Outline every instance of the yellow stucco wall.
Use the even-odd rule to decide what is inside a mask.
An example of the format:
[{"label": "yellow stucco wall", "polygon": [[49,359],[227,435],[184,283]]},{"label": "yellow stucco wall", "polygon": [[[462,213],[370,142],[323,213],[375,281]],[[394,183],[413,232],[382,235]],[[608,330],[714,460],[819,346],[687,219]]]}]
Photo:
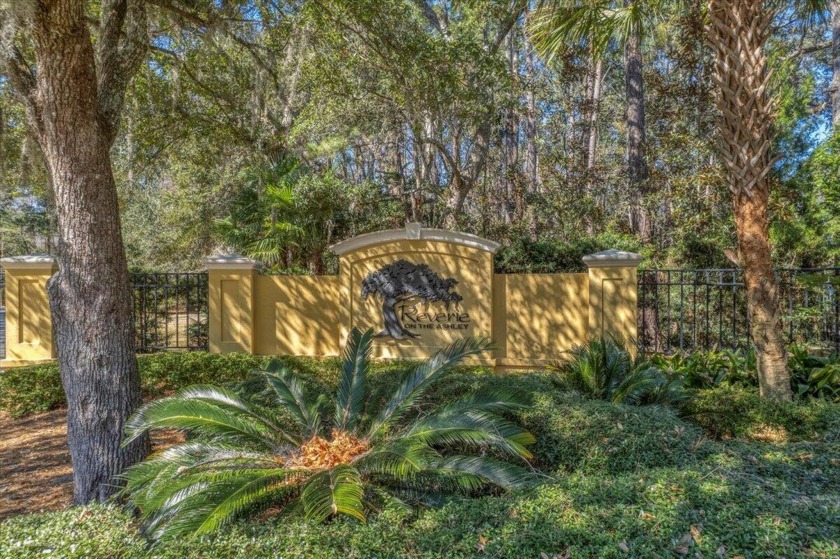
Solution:
[{"label": "yellow stucco wall", "polygon": [[588,336],[589,316],[589,278],[586,273],[578,274],[500,274],[494,276],[494,331],[497,365],[501,367],[521,368],[547,364],[564,358],[563,352],[575,345],[583,343]]},{"label": "yellow stucco wall", "polygon": [[54,350],[51,315],[46,287],[46,283],[56,270],[54,259],[47,257],[20,257],[2,260],[5,274],[6,321],[6,356],[0,363],[0,368],[8,368],[48,361],[54,357]]},{"label": "yellow stucco wall", "polygon": [[[452,342],[468,336],[492,338],[495,350],[475,361],[502,369],[538,368],[563,359],[569,349],[590,337],[613,336],[632,343],[636,336],[636,267],[642,257],[618,251],[606,251],[585,257],[588,273],[503,275],[493,274],[493,254],[499,245],[471,235],[423,228],[411,223],[405,230],[385,231],[356,237],[333,247],[340,258],[340,271],[338,276],[261,276],[255,269],[258,263],[235,256],[207,260],[210,277],[210,351],[248,351],[258,354],[283,354],[317,356],[339,356],[352,328],[377,331],[373,352],[374,358],[424,358]],[[418,272],[417,265],[427,265],[439,280],[455,279],[458,283],[448,288],[447,294],[456,293],[462,299],[448,306],[439,300],[402,296],[384,306],[384,297],[362,296],[365,277],[401,260],[410,263],[387,282],[389,287]],[[385,330],[386,307],[393,310],[390,331]]]},{"label": "yellow stucco wall", "polygon": [[[345,339],[350,330],[355,327],[364,330],[372,328],[378,333],[384,328],[382,301],[374,297],[362,298],[362,282],[367,275],[399,259],[418,264],[426,264],[442,278],[455,278],[459,283],[451,290],[464,298],[461,302],[447,307],[442,303],[425,303],[417,299],[406,301],[404,312],[413,316],[426,318],[415,323],[403,321],[420,337],[402,340],[380,337],[374,345],[374,356],[381,358],[422,358],[464,336],[492,337],[492,307],[493,265],[492,254],[475,248],[439,241],[417,240],[402,240],[376,246],[365,247],[342,256],[339,276],[342,282],[341,300],[348,303],[343,305],[341,339]],[[434,323],[430,320],[442,313],[448,315],[457,313],[463,322],[456,319]]]},{"label": "yellow stucco wall", "polygon": [[254,314],[255,320],[255,353],[262,355],[304,355],[333,356],[341,354],[339,305],[340,280],[338,276],[266,276],[258,275],[256,279]]},{"label": "yellow stucco wall", "polygon": [[[383,332],[385,317],[382,298],[362,296],[362,284],[368,275],[400,260],[407,261],[414,274],[418,265],[427,265],[441,281],[452,278],[458,283],[448,287],[447,294],[457,293],[462,299],[446,308],[445,302],[408,297],[393,304],[404,339],[385,335],[375,338],[373,353],[374,358],[424,358],[452,342],[468,336],[492,338],[495,351],[474,361],[503,370],[537,368],[564,358],[566,351],[590,337],[609,336],[624,340],[630,348],[635,347],[637,311],[637,268],[641,256],[611,250],[583,257],[589,272],[573,274],[493,274],[493,254],[499,245],[472,235],[424,228],[412,223],[404,230],[379,232],[350,239],[333,247],[340,258],[340,273],[336,276],[264,276],[257,271],[259,263],[236,255],[208,258],[209,348],[212,353],[243,352],[266,355],[340,356],[351,328]],[[13,257],[2,261],[6,271],[6,358],[0,368],[52,359],[54,353],[46,282],[55,270],[55,261],[48,257]]]}]

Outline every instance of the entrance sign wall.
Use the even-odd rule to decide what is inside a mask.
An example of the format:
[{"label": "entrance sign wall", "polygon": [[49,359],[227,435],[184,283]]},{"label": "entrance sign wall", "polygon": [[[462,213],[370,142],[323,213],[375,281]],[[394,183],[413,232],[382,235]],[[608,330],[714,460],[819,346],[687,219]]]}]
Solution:
[{"label": "entrance sign wall", "polygon": [[[494,274],[493,259],[498,243],[463,233],[423,228],[418,224],[409,224],[407,228],[362,235],[332,246],[340,261],[338,276],[268,276],[258,272],[259,263],[240,256],[222,256],[206,260],[209,286],[209,350],[216,353],[239,351],[263,355],[339,356],[351,328],[375,329],[374,356],[380,358],[423,358],[453,341],[468,336],[493,338],[494,352],[479,359],[482,363],[502,369],[539,367],[564,358],[567,350],[593,336],[611,335],[635,346],[637,307],[637,269],[641,256],[613,250],[583,257],[589,272],[564,274]],[[40,362],[54,358],[51,320],[45,285],[56,269],[55,260],[47,257],[17,257],[0,260],[6,272],[6,360],[0,361],[0,368]]]},{"label": "entrance sign wall", "polygon": [[636,269],[642,258],[632,253],[609,251],[585,257],[588,273],[552,274],[494,274],[493,257],[499,244],[470,234],[421,227],[410,223],[406,228],[362,235],[332,246],[340,261],[338,276],[268,276],[257,273],[258,263],[238,256],[213,258],[206,261],[210,277],[210,352],[243,351],[264,355],[285,354],[312,356],[338,356],[351,329],[373,329],[377,334],[374,344],[375,358],[422,358],[457,339],[469,336],[493,338],[495,351],[479,360],[484,364],[504,368],[534,368],[565,358],[563,352],[593,336],[608,334],[632,343],[636,336]]}]

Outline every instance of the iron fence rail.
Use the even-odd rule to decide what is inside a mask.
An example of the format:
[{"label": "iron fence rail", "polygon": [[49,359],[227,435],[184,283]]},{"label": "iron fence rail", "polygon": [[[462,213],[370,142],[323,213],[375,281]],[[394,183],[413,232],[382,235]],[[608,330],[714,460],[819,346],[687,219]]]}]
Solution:
[{"label": "iron fence rail", "polygon": [[135,343],[138,352],[143,353],[171,350],[206,350],[208,346],[208,274],[204,272],[187,272],[183,273],[132,273],[133,293],[133,306],[135,330]]},{"label": "iron fence rail", "polygon": [[[667,353],[717,349],[747,349],[750,344],[750,331],[746,300],[746,292],[741,269],[650,269],[640,271],[638,278],[638,332],[640,349],[647,353]],[[775,272],[779,288],[781,316],[788,342],[804,344],[826,351],[840,351],[840,268],[819,268],[815,269],[780,269]]]}]

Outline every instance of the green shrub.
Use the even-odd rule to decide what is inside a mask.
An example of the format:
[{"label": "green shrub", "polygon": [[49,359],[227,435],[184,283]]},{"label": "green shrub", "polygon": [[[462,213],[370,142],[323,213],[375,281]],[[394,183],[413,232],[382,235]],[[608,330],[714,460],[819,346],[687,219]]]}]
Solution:
[{"label": "green shrub", "polygon": [[513,418],[536,436],[534,466],[545,472],[561,475],[571,472],[596,474],[630,472],[645,468],[676,466],[693,462],[695,450],[704,444],[702,431],[695,425],[680,419],[675,411],[663,406],[633,406],[588,399],[579,393],[558,390],[556,373],[514,373],[499,375],[487,370],[470,370],[451,377],[430,394],[430,405],[434,404],[439,393],[461,393],[481,386],[517,389],[530,395],[529,405],[513,413]]},{"label": "green shrub", "polygon": [[555,473],[580,472],[598,475],[607,473],[611,474],[636,471],[647,468],[685,465],[694,461],[694,451],[703,444],[702,432],[695,426],[680,419],[673,410],[660,406],[639,407],[613,404],[608,402],[588,400],[577,395],[554,392],[535,394],[533,406],[521,413],[521,424],[536,436],[537,442],[533,448],[540,467]]},{"label": "green shrub", "polygon": [[640,357],[635,359],[625,347],[611,338],[592,338],[584,344],[571,348],[569,360],[551,368],[557,372],[560,384],[565,388],[575,390],[591,398],[613,402],[637,405],[656,404],[675,404],[685,399],[687,395],[678,376],[669,377],[653,366],[652,362]]},{"label": "green shrub", "polygon": [[0,372],[0,412],[9,412],[14,418],[47,411],[62,406],[65,400],[57,363],[8,369]]},{"label": "green shrub", "polygon": [[806,348],[796,345],[789,347],[789,356],[788,365],[791,372],[791,385],[796,396],[807,397],[825,398],[840,403],[840,355],[836,352],[828,356],[820,356],[809,354]]},{"label": "green shrub", "polygon": [[681,378],[685,387],[691,389],[704,389],[722,385],[739,386],[758,386],[757,365],[755,353],[752,349],[747,352],[739,352],[728,350],[721,351],[697,351],[686,354],[677,353],[669,356],[658,354],[651,357],[652,364],[670,376],[676,376]]},{"label": "green shrub", "polygon": [[[138,363],[144,397],[149,398],[162,396],[193,384],[205,384],[230,385],[247,381],[253,371],[265,365],[272,357],[239,353],[217,354],[197,351],[193,352],[167,352],[138,356]],[[9,412],[14,418],[47,411],[64,406],[65,401],[57,363],[15,368],[0,372],[0,411]],[[308,387],[322,391],[333,389],[337,382],[337,359],[318,359],[283,356],[278,358],[284,363],[291,364],[304,375]],[[392,372],[406,368],[406,362],[395,361],[375,364],[372,373],[392,378]]]},{"label": "green shrub", "polygon": [[396,499],[407,505],[436,502],[456,492],[471,492],[488,487],[519,490],[535,481],[523,460],[532,458],[533,435],[500,414],[525,407],[525,396],[519,391],[486,385],[468,392],[448,391],[448,398],[422,413],[415,413],[431,386],[444,383],[456,365],[468,357],[482,354],[490,347],[487,339],[464,338],[449,345],[401,375],[400,383],[381,406],[371,403],[370,357],[375,331],[353,329],[346,346],[335,396],[307,394],[300,374],[274,359],[259,376],[258,394],[240,394],[210,385],[192,385],[171,396],[145,403],[127,420],[125,445],[154,429],[178,429],[193,436],[127,469],[122,475],[127,484],[123,492],[144,520],[144,533],[155,540],[214,533],[234,519],[266,506],[296,511],[319,523],[343,514],[364,521],[368,512]]},{"label": "green shrub", "polygon": [[712,389],[697,391],[696,396],[682,406],[685,415],[702,427],[706,433],[715,438],[761,438],[771,440],[815,440],[840,441],[840,406],[821,399],[789,402],[772,401],[760,397],[756,389],[737,387],[720,386]]},{"label": "green shrub", "polygon": [[[252,371],[265,362],[266,358],[239,353],[218,355],[205,352],[172,352],[139,356],[138,361],[144,397],[156,397],[176,390],[191,384],[208,383],[228,384],[246,379]],[[61,383],[58,363],[8,369],[0,373],[0,411],[5,411],[16,417],[48,411],[65,405],[65,399]]]},{"label": "green shrub", "polygon": [[605,233],[595,236],[588,236],[567,242],[559,241],[532,241],[524,236],[518,237],[506,244],[495,254],[495,269],[497,273],[540,273],[585,272],[586,268],[582,258],[587,255],[608,249],[617,249],[638,252],[644,248],[639,243],[637,238],[627,235]]}]

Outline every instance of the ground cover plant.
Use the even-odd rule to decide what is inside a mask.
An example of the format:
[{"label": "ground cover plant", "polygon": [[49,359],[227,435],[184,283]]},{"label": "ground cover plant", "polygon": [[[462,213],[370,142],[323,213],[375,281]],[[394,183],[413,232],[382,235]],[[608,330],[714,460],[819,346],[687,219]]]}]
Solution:
[{"label": "ground cover plant", "polygon": [[[749,382],[693,391],[693,398],[677,406],[631,405],[595,399],[583,392],[568,389],[557,371],[498,375],[483,367],[455,369],[426,393],[424,411],[481,387],[520,391],[527,405],[512,411],[510,417],[536,437],[531,463],[541,472],[538,485],[530,489],[466,499],[453,498],[441,507],[409,511],[390,503],[367,515],[366,522],[339,518],[322,525],[265,510],[256,520],[240,520],[212,536],[174,540],[150,549],[131,510],[118,507],[97,507],[23,516],[0,523],[0,558],[57,557],[257,557],[541,557],[686,557],[838,557],[840,547],[840,406],[826,399],[806,397],[787,403],[764,401]],[[254,367],[265,367],[265,357],[186,354],[154,357],[178,370],[181,379],[229,378],[236,387]],[[299,370],[302,387],[314,396],[334,393],[340,383],[339,361],[283,358],[282,362]],[[368,374],[378,404],[399,385],[406,363],[373,364]],[[208,372],[192,371],[185,363],[206,365]],[[241,364],[253,358],[255,365]]]},{"label": "ground cover plant", "polygon": [[[522,425],[537,435],[534,460],[545,473],[540,484],[527,490],[468,499],[453,499],[441,507],[410,510],[391,505],[368,516],[366,523],[343,517],[322,525],[283,515],[236,522],[218,534],[194,539],[178,539],[150,549],[140,534],[138,521],[125,508],[97,507],[18,517],[0,524],[0,558],[81,557],[148,558],[267,558],[394,557],[428,558],[539,557],[682,557],[837,557],[840,549],[840,445],[817,432],[815,440],[773,441],[742,439],[719,442],[705,438],[698,428],[664,406],[631,406],[590,399],[557,390],[547,375],[495,376],[477,371],[459,371],[429,394],[430,399],[445,391],[454,395],[481,383],[514,386],[528,393],[534,404],[514,412]],[[814,402],[788,404],[810,410]],[[825,403],[839,417],[838,405]]]},{"label": "ground cover plant", "polygon": [[242,397],[231,391],[207,385],[191,386],[174,395],[145,404],[128,420],[124,444],[130,444],[151,429],[176,428],[196,436],[128,469],[123,476],[127,483],[124,492],[144,520],[144,531],[154,540],[213,532],[241,513],[267,504],[301,511],[307,519],[319,522],[337,515],[348,515],[364,522],[367,511],[395,499],[405,504],[428,501],[455,490],[470,491],[489,483],[507,489],[523,488],[532,478],[527,469],[499,458],[528,459],[533,455],[526,447],[534,442],[532,434],[501,415],[525,405],[516,392],[491,385],[451,398],[420,414],[414,413],[431,386],[445,378],[464,358],[484,352],[490,342],[467,337],[444,348],[409,372],[379,406],[367,379],[374,333],[354,329],[348,340],[337,391],[331,402],[323,394],[308,398],[298,375],[279,361],[272,361],[260,377],[268,386],[262,393],[262,406],[255,397]]}]

